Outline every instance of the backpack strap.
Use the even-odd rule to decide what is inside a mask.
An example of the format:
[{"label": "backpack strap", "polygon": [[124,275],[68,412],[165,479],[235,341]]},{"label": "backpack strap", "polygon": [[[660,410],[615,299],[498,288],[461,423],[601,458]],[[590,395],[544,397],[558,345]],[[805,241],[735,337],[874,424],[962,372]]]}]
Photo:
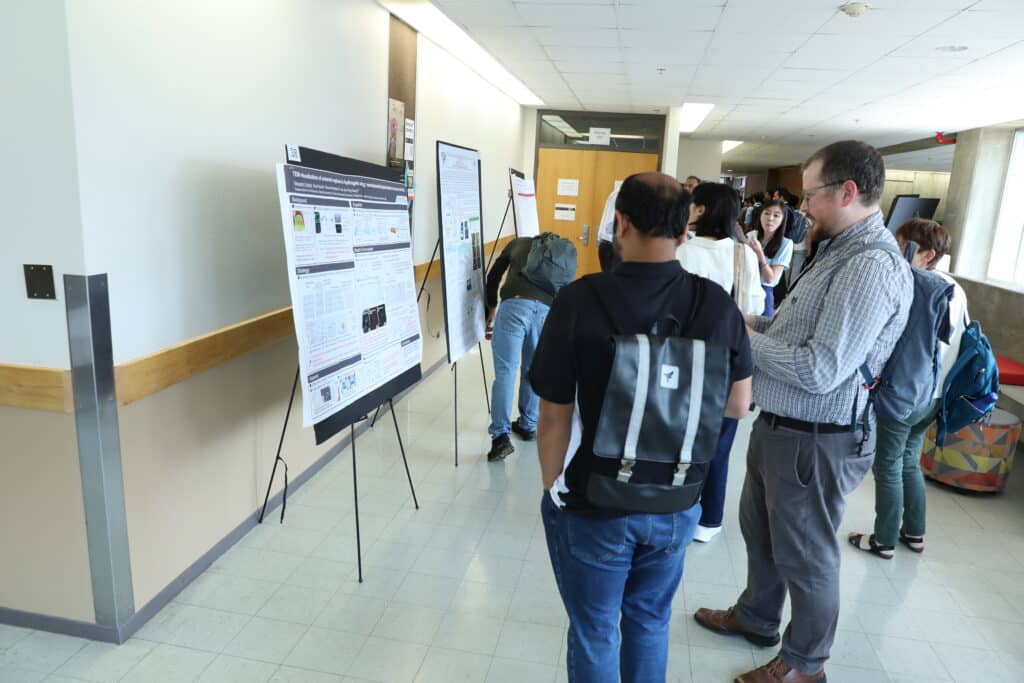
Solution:
[{"label": "backpack strap", "polygon": [[743,298],[746,292],[745,279],[745,266],[746,260],[744,251],[745,245],[738,242],[734,244],[733,263],[733,298],[739,308],[743,313]]}]

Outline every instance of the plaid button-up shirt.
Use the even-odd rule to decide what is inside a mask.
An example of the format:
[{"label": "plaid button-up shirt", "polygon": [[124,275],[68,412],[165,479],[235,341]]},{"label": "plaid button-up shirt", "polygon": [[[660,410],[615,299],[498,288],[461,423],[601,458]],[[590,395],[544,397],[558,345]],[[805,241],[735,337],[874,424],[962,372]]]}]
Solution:
[{"label": "plaid button-up shirt", "polygon": [[876,377],[906,326],[913,295],[913,280],[908,262],[892,253],[876,249],[852,255],[864,243],[882,241],[897,242],[885,226],[880,212],[858,222],[833,239],[821,243],[813,262],[781,305],[773,319],[758,318],[753,326],[758,333],[752,336],[751,345],[754,364],[753,399],[764,411],[804,421],[848,425],[854,421],[855,407],[859,418],[868,397],[857,368],[866,361]]}]

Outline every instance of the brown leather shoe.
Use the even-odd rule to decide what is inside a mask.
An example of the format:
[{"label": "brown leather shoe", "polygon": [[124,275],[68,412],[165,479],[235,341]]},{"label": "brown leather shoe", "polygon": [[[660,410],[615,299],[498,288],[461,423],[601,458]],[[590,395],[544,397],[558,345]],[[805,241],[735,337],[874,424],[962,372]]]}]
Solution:
[{"label": "brown leather shoe", "polygon": [[694,617],[698,624],[711,631],[725,635],[738,635],[743,637],[748,641],[760,647],[771,647],[779,643],[780,637],[778,632],[771,636],[763,636],[746,630],[735,615],[735,606],[723,610],[712,610],[705,608],[700,608],[695,612]]},{"label": "brown leather shoe", "polygon": [[809,675],[804,674],[792,669],[781,657],[777,656],[763,666],[741,675],[735,679],[735,683],[826,683],[826,676],[823,670],[815,674]]}]

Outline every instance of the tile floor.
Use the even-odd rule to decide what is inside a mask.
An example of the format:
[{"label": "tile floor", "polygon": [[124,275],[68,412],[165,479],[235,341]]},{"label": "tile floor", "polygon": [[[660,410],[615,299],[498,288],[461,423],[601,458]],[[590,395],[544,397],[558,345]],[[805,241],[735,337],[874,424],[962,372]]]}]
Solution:
[{"label": "tile floor", "polygon": [[[343,681],[528,683],[563,681],[566,620],[556,593],[539,518],[540,485],[534,445],[515,441],[517,452],[501,465],[485,462],[487,416],[477,358],[471,355],[460,367],[460,468],[453,468],[451,374],[445,369],[433,374],[396,406],[421,507],[414,511],[390,419],[357,440],[365,583],[356,583],[351,459],[346,451],[290,499],[285,525],[270,523],[255,529],[126,643],[120,647],[0,625],[0,683],[72,682],[337,683]],[[921,558],[899,550],[894,561],[881,561],[843,546],[843,611],[828,673],[832,683],[935,681],[1024,681],[1024,484],[1019,475],[1006,496],[964,496],[929,484],[929,547]],[[690,547],[683,583],[675,600],[669,673],[673,682],[723,683],[775,654],[708,633],[693,624],[691,613],[700,606],[728,607],[744,583],[745,551],[735,518],[749,424],[746,420],[735,446],[725,531],[710,544]],[[843,531],[869,529],[874,513],[871,477],[852,495]]]}]

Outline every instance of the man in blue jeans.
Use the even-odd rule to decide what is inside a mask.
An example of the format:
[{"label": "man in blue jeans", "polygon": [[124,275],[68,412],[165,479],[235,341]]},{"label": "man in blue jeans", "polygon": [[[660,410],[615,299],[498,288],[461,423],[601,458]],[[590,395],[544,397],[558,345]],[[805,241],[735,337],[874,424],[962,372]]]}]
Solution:
[{"label": "man in blue jeans", "polygon": [[[670,608],[681,578],[685,548],[692,538],[700,513],[700,504],[669,514],[628,513],[594,506],[587,498],[589,477],[617,474],[619,462],[594,456],[593,445],[614,355],[609,339],[613,326],[585,282],[564,287],[553,302],[529,373],[533,388],[541,398],[537,441],[543,479],[542,516],[554,574],[569,620],[567,664],[569,683],[653,682],[666,680]],[[616,200],[616,245],[623,262],[603,277],[612,278],[627,307],[635,316],[636,329],[621,329],[622,334],[647,333],[670,299],[689,311],[688,335],[730,348],[730,390],[725,415],[740,419],[750,405],[752,364],[746,330],[740,312],[724,289],[705,281],[701,302],[697,298],[698,277],[684,272],[674,252],[684,239],[690,198],[676,179],[655,172],[627,177]],[[653,484],[671,483],[676,466],[660,463],[633,475]],[[702,481],[708,466],[693,464],[686,473],[686,484]]]},{"label": "man in blue jeans", "polygon": [[[532,389],[527,375],[543,325],[556,290],[551,282],[534,282],[523,273],[535,238],[523,237],[512,240],[499,255],[488,274],[486,283],[487,317],[488,326],[494,325],[491,343],[495,374],[492,390],[492,419],[489,429],[492,445],[487,457],[490,462],[502,460],[515,451],[509,436],[511,431],[528,441],[535,439],[539,399]],[[517,367],[521,375],[518,403],[519,415],[515,421],[510,420]],[[505,283],[500,289],[501,303],[498,307],[499,287],[506,272]]]}]

